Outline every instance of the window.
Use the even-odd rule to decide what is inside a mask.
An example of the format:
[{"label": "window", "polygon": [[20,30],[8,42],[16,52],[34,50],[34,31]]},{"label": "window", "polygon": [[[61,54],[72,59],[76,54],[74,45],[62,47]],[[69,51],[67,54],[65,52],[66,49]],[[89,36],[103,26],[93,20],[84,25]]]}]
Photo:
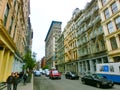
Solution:
[{"label": "window", "polygon": [[120,71],[120,65],[119,67],[119,73]]},{"label": "window", "polygon": [[110,66],[110,72],[114,72],[114,67],[112,66]]},{"label": "window", "polygon": [[108,8],[104,11],[106,19],[108,19],[110,16],[109,9]]},{"label": "window", "polygon": [[15,24],[14,30],[13,39],[15,38],[16,26]]},{"label": "window", "polygon": [[116,18],[115,21],[117,29],[120,29],[120,16]]},{"label": "window", "polygon": [[110,21],[107,25],[109,33],[115,32],[114,31],[112,21],[111,23]]},{"label": "window", "polygon": [[6,26],[8,16],[9,12],[10,9],[8,4],[7,4],[4,15],[4,26]]},{"label": "window", "polygon": [[16,0],[14,0],[14,8],[16,5]]},{"label": "window", "polygon": [[117,49],[118,48],[115,37],[111,37],[113,38],[110,38],[111,45],[113,50]]},{"label": "window", "polygon": [[105,5],[107,1],[108,0],[100,0],[102,1],[102,5]]},{"label": "window", "polygon": [[115,1],[112,5],[112,12],[115,13],[118,11],[117,3]]},{"label": "window", "polygon": [[13,23],[13,17],[11,17],[10,25],[9,29],[9,33],[10,35],[11,31]]},{"label": "window", "polygon": [[119,39],[120,41],[120,35],[118,35]]}]

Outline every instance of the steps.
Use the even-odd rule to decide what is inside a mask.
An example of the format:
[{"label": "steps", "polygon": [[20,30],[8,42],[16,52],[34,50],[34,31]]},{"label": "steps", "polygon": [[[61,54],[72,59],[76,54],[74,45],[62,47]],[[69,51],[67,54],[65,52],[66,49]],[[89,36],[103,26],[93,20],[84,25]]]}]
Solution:
[{"label": "steps", "polygon": [[6,87],[6,83],[4,82],[0,82],[0,90],[1,90]]}]

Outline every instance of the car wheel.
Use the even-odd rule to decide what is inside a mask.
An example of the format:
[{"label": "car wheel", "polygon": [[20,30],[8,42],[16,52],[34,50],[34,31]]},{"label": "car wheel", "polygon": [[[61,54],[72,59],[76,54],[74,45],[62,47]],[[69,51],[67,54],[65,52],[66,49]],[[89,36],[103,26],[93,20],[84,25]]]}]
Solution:
[{"label": "car wheel", "polygon": [[76,78],[76,80],[79,80],[79,78]]},{"label": "car wheel", "polygon": [[82,84],[85,84],[86,83],[83,79],[82,82]]},{"label": "car wheel", "polygon": [[96,85],[97,88],[100,88],[100,84],[98,82]]}]

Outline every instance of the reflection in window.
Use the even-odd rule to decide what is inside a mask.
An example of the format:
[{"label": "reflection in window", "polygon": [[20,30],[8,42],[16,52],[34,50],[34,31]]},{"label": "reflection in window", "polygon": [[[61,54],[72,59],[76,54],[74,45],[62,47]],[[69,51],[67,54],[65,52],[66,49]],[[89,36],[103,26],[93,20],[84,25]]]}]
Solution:
[{"label": "reflection in window", "polygon": [[104,13],[105,13],[105,15],[106,19],[110,17],[109,9],[106,9]]},{"label": "reflection in window", "polygon": [[115,13],[118,11],[117,3],[116,2],[112,4],[112,12]]},{"label": "reflection in window", "polygon": [[99,71],[103,71],[103,66],[101,66]]},{"label": "reflection in window", "polygon": [[108,0],[102,0],[102,5],[105,5],[107,1]]},{"label": "reflection in window", "polygon": [[117,29],[120,29],[120,16],[116,18],[115,21]]},{"label": "reflection in window", "polygon": [[119,67],[119,73],[120,71],[120,65]]},{"label": "reflection in window", "polygon": [[114,67],[112,66],[110,66],[110,72],[114,72]]},{"label": "reflection in window", "polygon": [[110,21],[107,25],[109,33],[115,32],[114,31],[112,21],[111,23]]},{"label": "reflection in window", "polygon": [[7,4],[4,15],[4,26],[6,26],[7,21],[10,8],[8,4]]},{"label": "reflection in window", "polygon": [[113,37],[111,38],[110,39],[111,45],[113,50],[117,49],[118,48],[117,44],[116,39],[117,38]]}]

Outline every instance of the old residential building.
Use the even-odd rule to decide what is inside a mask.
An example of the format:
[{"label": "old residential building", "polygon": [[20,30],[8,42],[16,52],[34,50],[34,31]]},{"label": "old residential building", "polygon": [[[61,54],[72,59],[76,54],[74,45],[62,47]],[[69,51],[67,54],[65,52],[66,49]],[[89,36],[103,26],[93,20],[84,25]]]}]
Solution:
[{"label": "old residential building", "polygon": [[120,62],[120,0],[98,0],[99,9],[102,21],[103,31],[104,29],[105,37],[106,45],[108,50],[109,62]]},{"label": "old residential building", "polygon": [[[23,63],[22,57],[23,57],[25,53],[25,49],[27,44],[26,43],[26,35],[28,24],[28,16],[30,12],[29,11],[29,0],[0,0],[0,82],[4,82],[8,76],[13,70],[14,72],[16,71],[20,72],[22,69],[22,61]],[[22,11],[25,10],[27,11]]]},{"label": "old residential building", "polygon": [[61,34],[61,26],[62,22],[56,21],[52,21],[52,22],[49,29],[45,39],[45,54],[47,66],[48,64],[50,68],[55,67],[56,54],[57,50],[56,48],[57,46],[57,41]]}]

